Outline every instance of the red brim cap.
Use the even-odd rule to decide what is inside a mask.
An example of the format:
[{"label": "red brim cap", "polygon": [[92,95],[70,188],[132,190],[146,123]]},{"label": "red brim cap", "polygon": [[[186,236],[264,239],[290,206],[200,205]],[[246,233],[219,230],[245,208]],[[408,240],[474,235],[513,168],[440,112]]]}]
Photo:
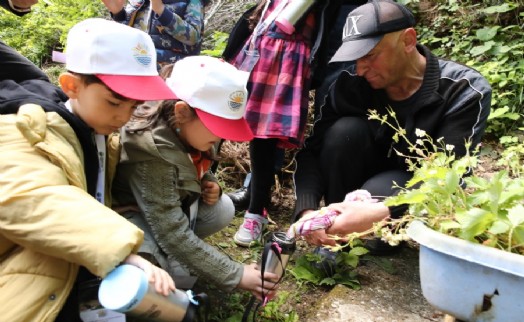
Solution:
[{"label": "red brim cap", "polygon": [[143,76],[121,75],[116,75],[96,74],[97,77],[108,87],[115,92],[127,98],[142,101],[160,100],[169,99],[176,99],[177,97],[160,76]]},{"label": "red brim cap", "polygon": [[211,114],[203,111],[197,108],[195,108],[196,113],[204,125],[215,135],[223,139],[234,141],[249,141],[253,139],[253,134],[248,124],[244,118],[238,119],[228,119]]}]

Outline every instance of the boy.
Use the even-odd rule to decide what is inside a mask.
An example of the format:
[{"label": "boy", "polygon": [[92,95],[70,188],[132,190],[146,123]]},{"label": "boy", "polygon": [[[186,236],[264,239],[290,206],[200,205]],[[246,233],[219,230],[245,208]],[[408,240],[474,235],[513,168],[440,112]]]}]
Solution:
[{"label": "boy", "polygon": [[60,76],[59,82],[69,99],[64,105],[62,92],[44,79],[27,79],[22,81],[0,80],[0,220],[0,311],[4,321],[79,321],[76,290],[79,283],[96,276],[103,277],[120,263],[125,262],[142,268],[155,284],[156,290],[166,295],[174,288],[174,283],[167,273],[135,254],[143,240],[143,232],[103,204],[111,202],[105,193],[110,191],[109,182],[117,161],[117,141],[109,139],[107,149],[104,135],[109,135],[127,122],[136,106],[146,100],[173,99],[174,95],[157,74],[154,45],[147,34],[137,29],[101,19],[88,19],[74,26],[67,35],[67,72]]}]

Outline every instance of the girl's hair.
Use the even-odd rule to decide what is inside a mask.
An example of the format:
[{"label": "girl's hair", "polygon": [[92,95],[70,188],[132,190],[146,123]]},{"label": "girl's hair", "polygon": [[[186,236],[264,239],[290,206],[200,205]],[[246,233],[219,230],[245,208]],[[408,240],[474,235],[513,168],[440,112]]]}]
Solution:
[{"label": "girl's hair", "polygon": [[260,0],[255,9],[252,13],[247,19],[248,21],[248,25],[250,30],[253,31],[261,18],[262,12],[267,1],[272,1],[270,0]]},{"label": "girl's hair", "polygon": [[161,78],[165,81],[171,75],[174,65],[174,63],[170,63],[168,64],[164,64],[160,69],[159,74]]},{"label": "girl's hair", "polygon": [[[174,106],[179,100],[165,100],[160,102],[154,111],[150,115],[139,114],[135,112],[130,121],[126,125],[124,130],[134,132],[138,131],[149,130],[157,126],[162,121],[166,122],[169,127],[175,132],[176,126],[176,119],[174,110]],[[212,150],[202,153],[202,158],[206,158],[210,160],[216,160]],[[191,119],[198,118],[194,108],[187,104]],[[187,148],[189,152],[197,151],[189,146]]]}]

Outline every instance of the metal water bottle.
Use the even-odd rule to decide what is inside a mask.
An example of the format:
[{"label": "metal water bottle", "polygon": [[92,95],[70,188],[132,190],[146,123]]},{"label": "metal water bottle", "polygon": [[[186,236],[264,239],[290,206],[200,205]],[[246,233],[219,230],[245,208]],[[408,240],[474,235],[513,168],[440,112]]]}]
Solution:
[{"label": "metal water bottle", "polygon": [[184,292],[178,289],[167,296],[157,293],[153,285],[149,283],[143,270],[135,266],[125,264],[116,268],[103,279],[98,290],[98,297],[100,302],[106,309],[127,314],[154,322],[188,322],[193,321],[195,307],[190,296],[193,293]]},{"label": "metal water bottle", "polygon": [[293,34],[295,30],[294,25],[300,20],[313,4],[314,4],[315,0],[288,0],[289,2],[275,20],[275,22],[279,28],[288,34]]},{"label": "metal water bottle", "polygon": [[[271,272],[277,274],[281,278],[287,265],[290,258],[294,252],[296,248],[296,243],[295,238],[289,237],[283,232],[273,232],[267,240],[266,244],[269,244],[273,247],[270,247],[266,257],[264,271]],[[277,250],[279,254],[276,253]],[[266,250],[268,247],[265,247]]]}]

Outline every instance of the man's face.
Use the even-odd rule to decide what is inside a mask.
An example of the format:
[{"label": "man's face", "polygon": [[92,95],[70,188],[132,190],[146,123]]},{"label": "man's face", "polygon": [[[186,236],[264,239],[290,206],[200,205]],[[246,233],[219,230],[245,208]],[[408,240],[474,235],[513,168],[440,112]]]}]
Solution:
[{"label": "man's face", "polygon": [[128,122],[132,114],[136,108],[141,102],[133,100],[122,99],[117,96],[103,84],[94,83],[89,85],[79,84],[76,100],[72,102],[73,112],[77,115],[89,126],[94,129],[97,134],[107,135],[118,130]]},{"label": "man's face", "polygon": [[404,65],[403,45],[400,39],[401,32],[393,32],[395,33],[386,34],[382,40],[365,56],[357,60],[357,74],[365,78],[373,89],[383,89],[395,84],[401,75],[401,71]]}]

